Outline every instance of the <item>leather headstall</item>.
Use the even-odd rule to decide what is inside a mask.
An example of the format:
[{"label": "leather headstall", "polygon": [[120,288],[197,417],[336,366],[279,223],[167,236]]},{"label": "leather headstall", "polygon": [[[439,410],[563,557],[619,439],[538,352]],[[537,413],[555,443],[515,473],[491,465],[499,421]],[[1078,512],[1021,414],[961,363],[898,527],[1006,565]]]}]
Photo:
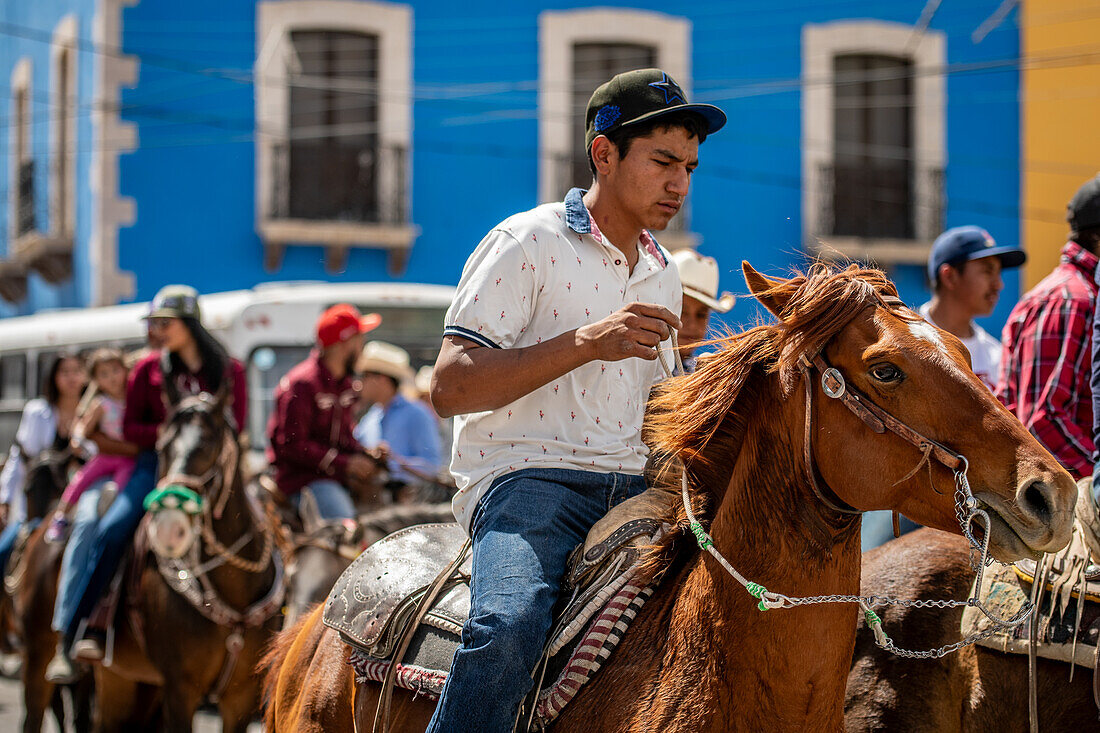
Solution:
[{"label": "leather headstall", "polygon": [[863,513],[839,497],[824,481],[817,468],[812,445],[813,401],[814,386],[811,378],[814,368],[820,373],[820,387],[827,397],[840,400],[844,405],[875,433],[881,434],[888,430],[913,445],[926,456],[930,455],[953,471],[957,469],[965,462],[961,456],[938,442],[924,436],[877,405],[864,394],[847,382],[841,372],[829,364],[823,353],[819,352],[811,357],[804,354],[799,358],[799,365],[805,385],[806,401],[804,456],[812,488],[818,499],[830,509],[841,514],[858,515]]}]

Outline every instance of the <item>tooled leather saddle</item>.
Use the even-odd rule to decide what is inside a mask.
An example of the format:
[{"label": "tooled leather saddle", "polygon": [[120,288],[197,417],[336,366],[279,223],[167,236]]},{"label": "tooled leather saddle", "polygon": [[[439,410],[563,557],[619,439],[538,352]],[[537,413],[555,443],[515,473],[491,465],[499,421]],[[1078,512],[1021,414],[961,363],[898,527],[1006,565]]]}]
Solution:
[{"label": "tooled leather saddle", "polygon": [[[371,681],[384,684],[375,722],[375,730],[386,729],[387,687],[399,686],[437,699],[443,689],[455,651],[461,646],[461,630],[470,612],[470,545],[463,530],[456,524],[429,524],[403,529],[373,544],[348,567],[333,588],[324,608],[323,623],[339,632],[352,649],[349,660],[360,683]],[[654,588],[639,579],[637,571],[644,548],[657,540],[664,530],[656,519],[636,516],[578,547],[571,556],[554,627],[538,668],[533,673],[536,683],[517,720],[517,730],[544,729],[603,665]]]}]

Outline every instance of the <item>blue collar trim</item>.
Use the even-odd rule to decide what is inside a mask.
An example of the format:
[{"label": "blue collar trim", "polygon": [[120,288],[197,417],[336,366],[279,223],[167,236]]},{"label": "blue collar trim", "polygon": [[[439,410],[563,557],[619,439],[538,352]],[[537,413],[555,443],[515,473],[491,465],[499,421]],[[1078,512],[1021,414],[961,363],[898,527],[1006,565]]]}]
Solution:
[{"label": "blue collar trim", "polygon": [[575,232],[581,234],[591,233],[590,222],[590,215],[583,201],[583,195],[588,191],[578,188],[572,188],[564,199],[567,225]]}]

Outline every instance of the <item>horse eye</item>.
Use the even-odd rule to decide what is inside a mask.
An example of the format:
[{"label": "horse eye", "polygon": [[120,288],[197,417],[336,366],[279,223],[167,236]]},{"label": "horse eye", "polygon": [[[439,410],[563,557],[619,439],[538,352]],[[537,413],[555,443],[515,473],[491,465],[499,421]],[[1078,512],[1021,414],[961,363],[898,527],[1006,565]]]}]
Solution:
[{"label": "horse eye", "polygon": [[870,375],[876,380],[880,382],[887,383],[899,381],[903,376],[902,372],[892,364],[886,363],[874,365],[870,371]]}]

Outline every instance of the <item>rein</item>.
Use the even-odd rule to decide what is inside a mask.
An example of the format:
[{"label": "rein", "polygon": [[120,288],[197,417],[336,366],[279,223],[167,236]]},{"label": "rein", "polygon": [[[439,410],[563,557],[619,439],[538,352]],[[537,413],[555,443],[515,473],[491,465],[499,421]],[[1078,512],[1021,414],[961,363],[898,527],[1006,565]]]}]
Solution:
[{"label": "rein", "polygon": [[[972,564],[977,574],[974,595],[965,601],[947,600],[907,600],[884,596],[834,595],[795,597],[773,592],[741,575],[714,546],[713,540],[692,512],[686,466],[682,472],[681,491],[683,504],[690,528],[700,548],[710,553],[731,576],[759,601],[758,608],[762,611],[828,603],[855,603],[859,605],[879,647],[898,656],[913,658],[938,658],[990,636],[1000,630],[1017,626],[1024,622],[1033,611],[1033,605],[1029,602],[1010,618],[1003,618],[987,608],[978,596],[985,567],[992,562],[988,550],[991,520],[972,493],[967,479],[968,463],[966,458],[916,431],[848,384],[839,370],[830,366],[820,352],[811,357],[802,356],[799,362],[806,388],[806,420],[804,454],[813,492],[826,507],[845,515],[859,516],[863,512],[847,504],[821,481],[814,461],[811,437],[813,386],[811,375],[814,368],[821,372],[820,385],[827,398],[839,400],[872,430],[880,434],[889,430],[920,450],[923,456],[911,476],[932,457],[953,471],[955,479],[955,501],[956,519],[973,552],[979,552],[979,561]],[[929,650],[918,651],[899,648],[886,633],[874,608],[889,605],[922,608],[974,607],[994,624],[989,629],[975,633],[960,641]],[[973,530],[975,522],[983,528],[982,540],[978,542]]]}]

